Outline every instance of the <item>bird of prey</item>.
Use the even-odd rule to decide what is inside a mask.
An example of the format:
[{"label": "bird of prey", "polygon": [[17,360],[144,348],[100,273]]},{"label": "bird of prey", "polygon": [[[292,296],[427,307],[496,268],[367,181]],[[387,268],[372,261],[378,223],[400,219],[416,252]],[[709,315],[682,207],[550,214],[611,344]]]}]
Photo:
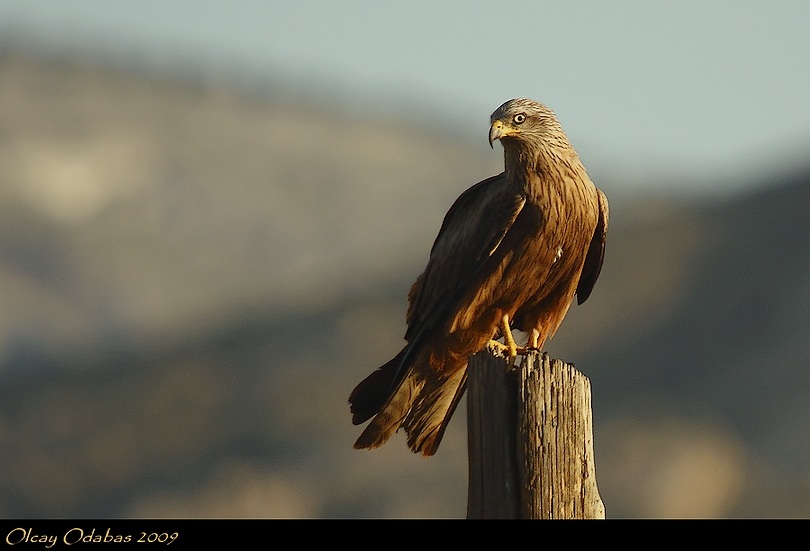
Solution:
[{"label": "bird of prey", "polygon": [[[466,387],[468,357],[491,345],[512,358],[528,349],[539,349],[556,332],[576,295],[579,305],[589,297],[602,267],[608,223],[608,199],[592,182],[553,112],[546,105],[521,97],[502,104],[490,117],[489,144],[499,139],[504,149],[504,172],[481,181],[461,194],[446,214],[425,269],[410,289],[405,346],[397,355],[358,384],[349,397],[355,426],[373,418],[355,443],[354,448],[377,448],[401,427],[405,429],[410,450],[428,456],[435,453],[449,421]],[[512,335],[512,328],[529,334],[526,348],[519,348]]]}]

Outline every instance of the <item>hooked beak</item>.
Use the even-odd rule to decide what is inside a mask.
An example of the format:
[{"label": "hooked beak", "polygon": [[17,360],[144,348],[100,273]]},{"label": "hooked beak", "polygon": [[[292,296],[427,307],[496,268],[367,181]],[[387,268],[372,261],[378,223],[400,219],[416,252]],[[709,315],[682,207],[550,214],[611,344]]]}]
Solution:
[{"label": "hooked beak", "polygon": [[505,125],[501,120],[497,119],[491,123],[491,126],[489,132],[489,145],[494,149],[493,142],[498,139],[501,139],[506,136],[513,134],[519,133],[518,129]]}]

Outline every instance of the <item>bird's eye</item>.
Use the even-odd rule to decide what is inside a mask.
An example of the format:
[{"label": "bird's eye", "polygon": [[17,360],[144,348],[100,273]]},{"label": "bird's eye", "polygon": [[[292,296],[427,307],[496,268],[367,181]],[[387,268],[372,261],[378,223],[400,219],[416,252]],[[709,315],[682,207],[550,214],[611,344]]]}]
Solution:
[{"label": "bird's eye", "polygon": [[526,115],[523,113],[518,113],[520,114],[516,114],[513,118],[513,122],[518,125],[523,123],[526,119]]}]

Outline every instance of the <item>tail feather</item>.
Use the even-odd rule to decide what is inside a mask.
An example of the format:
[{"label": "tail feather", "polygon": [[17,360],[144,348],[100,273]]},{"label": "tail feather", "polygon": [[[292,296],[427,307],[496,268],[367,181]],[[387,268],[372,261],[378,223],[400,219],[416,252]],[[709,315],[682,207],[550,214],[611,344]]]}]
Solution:
[{"label": "tail feather", "polygon": [[400,427],[404,428],[408,436],[408,444],[412,451],[432,456],[436,451],[449,421],[466,387],[466,358],[450,362],[456,365],[443,364],[439,370],[429,366],[428,354],[414,353],[407,346],[395,357],[359,383],[350,396],[351,410],[354,424],[360,424],[374,417],[354,444],[355,448],[376,448],[386,442]]},{"label": "tail feather", "polygon": [[373,372],[356,386],[349,398],[351,412],[353,416],[352,420],[353,424],[358,425],[366,421],[378,413],[386,403],[405,375],[405,370],[401,369],[401,362],[409,347],[405,347],[397,356]]},{"label": "tail feather", "polygon": [[415,397],[421,389],[421,384],[410,369],[393,394],[379,411],[354,444],[355,449],[367,448],[371,449],[381,446],[399,429],[412,406]]},{"label": "tail feather", "polygon": [[450,376],[442,378],[437,377],[435,372],[428,372],[431,376],[424,386],[418,397],[404,421],[403,425],[408,435],[408,444],[412,451],[428,456],[435,454],[450,420],[466,388],[467,374],[467,368],[466,364],[451,371]]}]

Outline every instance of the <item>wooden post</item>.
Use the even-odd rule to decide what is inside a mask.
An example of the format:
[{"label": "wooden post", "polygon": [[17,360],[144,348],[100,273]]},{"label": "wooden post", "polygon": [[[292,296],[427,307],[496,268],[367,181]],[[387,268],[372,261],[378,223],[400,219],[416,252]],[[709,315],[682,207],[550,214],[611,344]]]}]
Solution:
[{"label": "wooden post", "polygon": [[523,356],[519,366],[513,366],[503,357],[484,351],[470,358],[468,378],[468,434],[469,470],[468,518],[516,518],[541,519],[605,518],[605,510],[597,489],[593,447],[590,381],[571,365],[536,352]]}]

